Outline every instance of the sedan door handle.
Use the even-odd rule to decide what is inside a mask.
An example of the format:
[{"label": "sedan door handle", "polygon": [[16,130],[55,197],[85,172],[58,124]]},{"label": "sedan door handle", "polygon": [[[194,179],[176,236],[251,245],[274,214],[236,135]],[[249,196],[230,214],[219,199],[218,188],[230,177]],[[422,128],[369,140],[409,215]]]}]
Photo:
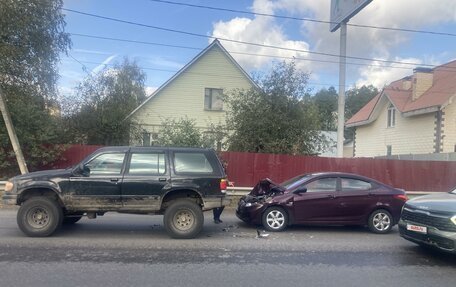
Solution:
[{"label": "sedan door handle", "polygon": [[336,196],[334,195],[327,195],[328,198],[334,199]]},{"label": "sedan door handle", "polygon": [[116,183],[120,180],[117,178],[111,178],[110,181],[112,182],[116,182]]},{"label": "sedan door handle", "polygon": [[160,183],[161,182],[163,182],[167,181],[167,178],[159,178]]}]

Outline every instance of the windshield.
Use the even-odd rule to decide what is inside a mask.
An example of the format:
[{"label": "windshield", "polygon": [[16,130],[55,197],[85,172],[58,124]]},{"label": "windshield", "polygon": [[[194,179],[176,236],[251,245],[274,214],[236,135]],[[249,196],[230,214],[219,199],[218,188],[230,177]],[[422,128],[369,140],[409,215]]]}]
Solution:
[{"label": "windshield", "polygon": [[280,185],[288,190],[293,188],[299,185],[304,181],[311,177],[313,175],[309,174],[303,174],[305,175],[300,175],[290,179],[286,181],[281,183]]}]

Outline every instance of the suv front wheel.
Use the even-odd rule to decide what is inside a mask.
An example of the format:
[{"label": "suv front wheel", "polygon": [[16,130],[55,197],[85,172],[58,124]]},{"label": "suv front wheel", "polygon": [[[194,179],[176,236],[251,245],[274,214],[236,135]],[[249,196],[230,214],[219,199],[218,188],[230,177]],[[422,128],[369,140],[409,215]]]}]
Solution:
[{"label": "suv front wheel", "polygon": [[62,224],[63,216],[63,212],[62,210],[55,200],[45,197],[32,197],[23,203],[19,209],[17,216],[17,223],[22,232],[31,237],[43,237],[50,236]]},{"label": "suv front wheel", "polygon": [[164,226],[167,232],[172,238],[183,239],[188,239],[196,237],[199,234],[203,227],[204,220],[204,216],[200,206],[193,202],[188,200],[176,200],[175,202],[171,203],[164,213]]}]

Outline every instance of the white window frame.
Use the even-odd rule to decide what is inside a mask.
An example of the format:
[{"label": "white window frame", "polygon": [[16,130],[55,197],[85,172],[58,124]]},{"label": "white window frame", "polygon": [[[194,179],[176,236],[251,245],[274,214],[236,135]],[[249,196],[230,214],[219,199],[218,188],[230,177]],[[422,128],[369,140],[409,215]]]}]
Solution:
[{"label": "white window frame", "polygon": [[[222,97],[223,93],[223,89],[215,88],[205,88],[204,97],[204,110],[213,111],[223,111],[223,99]],[[215,108],[214,105],[215,102],[214,97],[217,97],[217,94],[214,94],[214,91],[219,91],[219,99],[221,102],[220,107]]]},{"label": "white window frame", "polygon": [[390,104],[387,111],[387,127],[390,128],[395,127],[395,122],[396,118],[395,113],[396,115],[396,110],[394,106],[395,105]]}]

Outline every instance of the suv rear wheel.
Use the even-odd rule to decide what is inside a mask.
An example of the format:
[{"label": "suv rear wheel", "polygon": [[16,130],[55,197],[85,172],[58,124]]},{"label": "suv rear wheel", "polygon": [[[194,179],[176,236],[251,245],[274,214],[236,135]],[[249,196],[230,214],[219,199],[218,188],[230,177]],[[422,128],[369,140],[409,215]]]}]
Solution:
[{"label": "suv rear wheel", "polygon": [[193,202],[188,200],[176,200],[175,202],[171,203],[164,213],[164,226],[167,232],[172,238],[183,239],[188,239],[196,237],[199,234],[203,227],[204,220],[204,216],[200,206]]},{"label": "suv rear wheel", "polygon": [[43,237],[50,236],[62,223],[63,217],[63,213],[62,209],[55,200],[45,197],[32,197],[23,203],[19,209],[17,216],[17,223],[22,232],[31,237]]}]

